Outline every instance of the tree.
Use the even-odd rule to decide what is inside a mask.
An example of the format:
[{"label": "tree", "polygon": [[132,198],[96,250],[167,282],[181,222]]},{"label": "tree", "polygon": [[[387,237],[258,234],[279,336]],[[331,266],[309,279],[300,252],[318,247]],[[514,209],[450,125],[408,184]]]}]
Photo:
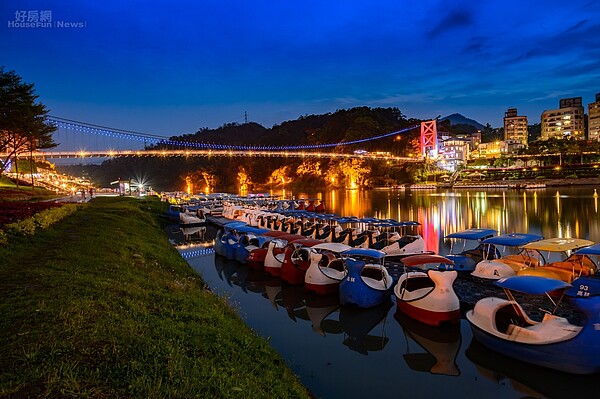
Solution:
[{"label": "tree", "polygon": [[268,180],[268,184],[280,185],[285,186],[285,184],[291,182],[290,171],[291,167],[287,165],[276,169],[270,175]]},{"label": "tree", "polygon": [[11,158],[15,160],[21,153],[31,153],[38,149],[51,148],[56,146],[52,138],[52,133],[57,127],[45,123],[48,111],[42,103],[36,102],[39,96],[35,94],[33,84],[24,83],[21,77],[13,71],[5,71],[4,67],[0,67],[0,152],[6,154],[0,166],[0,173],[4,173],[9,164]]},{"label": "tree", "polygon": [[252,184],[250,177],[243,166],[239,166],[237,177],[238,185],[239,189],[241,192],[245,192],[249,189]]}]

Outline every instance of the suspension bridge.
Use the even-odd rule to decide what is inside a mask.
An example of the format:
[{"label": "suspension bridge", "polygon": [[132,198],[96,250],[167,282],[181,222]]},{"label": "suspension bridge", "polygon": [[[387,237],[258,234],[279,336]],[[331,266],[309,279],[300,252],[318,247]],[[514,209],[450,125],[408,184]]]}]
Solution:
[{"label": "suspension bridge", "polygon": [[[72,158],[98,158],[102,159],[120,157],[210,157],[217,156],[240,157],[252,156],[273,157],[331,158],[359,158],[384,161],[418,162],[437,153],[437,125],[435,120],[426,122],[397,131],[348,142],[286,146],[248,146],[175,140],[161,136],[108,127],[52,116],[47,121],[57,127],[52,139],[59,145],[51,150],[42,150],[27,154],[28,157],[51,159]],[[376,152],[368,153],[363,151],[345,152],[334,151],[337,147],[356,145],[406,133],[421,128],[421,157],[405,157],[395,156],[385,152]]]}]

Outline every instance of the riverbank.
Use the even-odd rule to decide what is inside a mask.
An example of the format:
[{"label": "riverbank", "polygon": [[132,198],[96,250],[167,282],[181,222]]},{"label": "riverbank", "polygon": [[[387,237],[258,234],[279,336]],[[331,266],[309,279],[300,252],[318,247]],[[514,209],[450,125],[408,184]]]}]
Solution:
[{"label": "riverbank", "polygon": [[0,251],[0,330],[0,397],[134,397],[144,398],[189,397],[252,398],[261,397],[311,397],[275,351],[244,324],[223,298],[213,295],[202,280],[169,243],[158,223],[157,212],[161,204],[156,198],[136,199],[119,197],[95,199],[74,215],[30,238],[13,237]]},{"label": "riverbank", "polygon": [[417,189],[421,187],[434,189],[439,187],[440,188],[465,189],[466,188],[491,188],[534,189],[538,188],[553,187],[584,186],[600,186],[600,178],[566,178],[564,179],[524,179],[492,180],[485,179],[475,180],[463,180],[452,183],[446,182],[432,182],[417,184],[403,188],[410,188]]}]

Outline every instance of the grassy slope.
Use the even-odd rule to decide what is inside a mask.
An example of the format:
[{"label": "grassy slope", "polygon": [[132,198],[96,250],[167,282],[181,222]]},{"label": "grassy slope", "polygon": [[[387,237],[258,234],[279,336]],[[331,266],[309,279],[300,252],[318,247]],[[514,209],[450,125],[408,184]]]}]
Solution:
[{"label": "grassy slope", "polygon": [[0,175],[0,201],[5,200],[12,200],[23,201],[52,199],[57,197],[57,194],[42,187],[20,186],[17,190],[16,184],[5,176]]},{"label": "grassy slope", "polygon": [[250,331],[222,299],[211,294],[198,276],[169,244],[148,208],[158,204],[150,200],[139,201],[125,198],[98,198],[70,218],[30,239],[12,239],[9,246],[0,250],[0,396],[13,394],[17,396],[135,397],[152,398],[177,397],[253,398],[260,397],[306,397],[310,396],[266,343]]}]

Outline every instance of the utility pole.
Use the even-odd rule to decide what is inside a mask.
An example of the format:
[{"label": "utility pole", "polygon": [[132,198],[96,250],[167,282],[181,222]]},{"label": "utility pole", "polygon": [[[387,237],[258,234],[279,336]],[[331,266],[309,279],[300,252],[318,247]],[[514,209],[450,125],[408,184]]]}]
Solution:
[{"label": "utility pole", "polygon": [[244,112],[244,116],[245,124],[249,123],[248,122],[248,120],[247,111]]}]

